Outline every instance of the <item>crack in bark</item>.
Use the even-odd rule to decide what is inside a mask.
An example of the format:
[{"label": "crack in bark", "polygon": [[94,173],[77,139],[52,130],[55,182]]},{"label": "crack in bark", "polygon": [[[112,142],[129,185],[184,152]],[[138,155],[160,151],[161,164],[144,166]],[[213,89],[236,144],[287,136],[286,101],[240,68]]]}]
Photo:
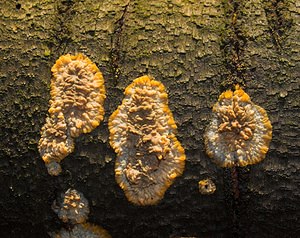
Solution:
[{"label": "crack in bark", "polygon": [[231,170],[231,174],[232,190],[233,201],[232,205],[233,215],[232,221],[233,219],[233,233],[234,237],[240,237],[240,231],[239,216],[240,211],[239,206],[239,198],[240,194],[239,185],[239,179],[237,167],[233,167]]},{"label": "crack in bark", "polygon": [[73,9],[75,2],[74,0],[63,0],[59,2],[58,2],[56,7],[58,15],[57,20],[58,28],[54,33],[53,31],[52,37],[56,40],[57,44],[55,51],[58,51],[61,47],[63,51],[59,54],[64,54],[66,49],[68,46],[72,41],[72,32],[67,25],[67,24],[72,18],[72,16],[76,13]]},{"label": "crack in bark", "polygon": [[225,65],[228,69],[230,73],[226,75],[227,79],[224,82],[222,86],[226,89],[235,85],[236,84],[245,85],[246,71],[247,67],[243,61],[241,60],[241,56],[243,53],[246,42],[246,37],[244,36],[239,28],[238,19],[241,13],[240,9],[240,1],[236,0],[229,0],[225,2],[225,7],[227,18],[231,20],[226,24],[225,29],[225,34],[223,37],[223,41],[221,47],[224,53]]},{"label": "crack in bark", "polygon": [[291,26],[292,21],[286,18],[282,12],[286,7],[286,4],[284,0],[270,0],[262,2],[264,3],[264,9],[268,23],[270,33],[274,44],[278,50],[282,50],[282,38],[286,30],[290,28]]},{"label": "crack in bark", "polygon": [[121,60],[121,39],[126,17],[127,15],[128,8],[130,4],[130,0],[129,0],[126,5],[125,5],[120,18],[115,22],[115,26],[116,26],[113,32],[111,39],[110,61],[111,72],[112,72],[114,78],[116,83],[120,75],[120,69],[119,65]]},{"label": "crack in bark", "polygon": [[[224,56],[225,65],[229,71],[229,74],[225,74],[226,79],[222,82],[222,91],[229,88],[233,88],[235,84],[245,85],[245,79],[248,77],[246,72],[249,67],[243,62],[242,57],[244,53],[244,48],[247,41],[240,28],[240,23],[239,18],[242,12],[241,9],[243,5],[243,2],[239,0],[227,0],[224,5],[226,13],[226,16],[229,20],[225,26],[225,34],[223,37],[223,41],[221,46],[221,50],[223,50]],[[239,219],[240,215],[240,190],[238,167],[231,168],[229,179],[231,183],[231,187],[229,189],[231,190],[230,203],[230,207],[232,214],[231,218],[233,227],[232,232],[233,237],[241,237],[241,232]]]}]

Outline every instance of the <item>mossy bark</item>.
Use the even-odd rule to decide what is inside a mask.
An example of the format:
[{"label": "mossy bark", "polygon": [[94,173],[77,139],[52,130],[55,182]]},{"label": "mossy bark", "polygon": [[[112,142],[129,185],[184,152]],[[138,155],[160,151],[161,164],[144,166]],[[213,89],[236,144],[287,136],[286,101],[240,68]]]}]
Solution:
[{"label": "mossy bark", "polygon": [[[47,237],[47,232],[58,230],[62,225],[51,209],[51,205],[56,196],[71,187],[83,193],[90,202],[91,207],[90,222],[101,225],[114,237],[178,237],[182,236],[213,237],[296,237],[300,229],[300,177],[299,126],[300,108],[299,104],[300,52],[300,5],[297,0],[191,0],[187,1],[179,0],[104,0],[100,1],[84,0],[0,1],[0,96],[1,100],[0,119],[0,211],[0,237]],[[114,161],[115,155],[108,142],[107,119],[121,102],[124,88],[135,78],[144,74],[150,74],[165,85],[169,94],[169,104],[178,126],[178,137],[186,151],[187,161],[185,172],[166,193],[164,198],[156,207],[137,207],[128,203],[123,192],[117,185],[114,178]],[[91,133],[77,138],[75,151],[61,162],[64,172],[58,177],[49,176],[37,149],[40,129],[44,123],[48,107],[51,67],[61,54],[82,52],[98,65],[106,80],[107,98],[105,104],[106,114],[104,122]],[[266,109],[273,126],[273,138],[266,159],[259,164],[240,169],[233,176],[230,170],[219,168],[206,156],[203,143],[203,133],[210,119],[211,108],[221,92],[237,83],[241,84],[254,102]],[[217,189],[214,194],[206,196],[199,194],[197,181],[208,178],[215,182]]]}]

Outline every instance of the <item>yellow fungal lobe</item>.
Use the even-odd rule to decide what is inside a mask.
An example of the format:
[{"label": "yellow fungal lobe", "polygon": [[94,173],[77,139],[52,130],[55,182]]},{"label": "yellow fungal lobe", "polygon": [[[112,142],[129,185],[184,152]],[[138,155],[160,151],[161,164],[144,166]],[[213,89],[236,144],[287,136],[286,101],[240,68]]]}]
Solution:
[{"label": "yellow fungal lobe", "polygon": [[247,93],[237,85],[234,91],[228,90],[220,95],[218,102],[213,107],[213,118],[206,130],[204,136],[206,151],[209,157],[216,163],[222,167],[244,166],[257,163],[264,159],[269,147],[272,136],[272,126],[265,110],[259,106],[254,104]]},{"label": "yellow fungal lobe", "polygon": [[175,136],[176,130],[176,126],[171,112],[168,106],[167,94],[163,85],[159,82],[148,76],[144,76],[134,80],[125,90],[125,97],[120,105],[114,113],[110,116],[108,124],[110,133],[110,144],[117,154],[115,169],[115,176],[118,184],[123,189],[128,200],[133,203],[139,205],[153,205],[160,201],[163,197],[165,192],[178,176],[182,174],[185,164],[185,156],[183,148]]},{"label": "yellow fungal lobe", "polygon": [[220,95],[219,100],[226,99],[228,99],[232,98],[233,94],[234,93],[230,90],[228,90],[224,92]]},{"label": "yellow fungal lobe", "polygon": [[105,97],[105,93],[104,80],[101,73],[95,64],[87,57],[82,54],[72,55],[68,54],[60,57],[51,69],[53,76],[51,80],[50,91],[51,98],[49,102],[50,106],[45,124],[41,130],[41,138],[38,145],[40,154],[45,162],[48,169],[48,173],[52,175],[57,175],[61,172],[61,168],[59,162],[74,150],[74,139],[83,133],[88,133],[98,126],[103,119],[104,114],[104,110],[103,106]]},{"label": "yellow fungal lobe", "polygon": [[173,173],[168,176],[172,179],[175,179],[177,177],[177,173],[173,172]]},{"label": "yellow fungal lobe", "polygon": [[237,84],[235,91],[234,90],[234,95],[238,97],[240,101],[245,102],[249,102],[250,100],[250,98],[248,94],[243,91],[245,90],[241,89]]}]

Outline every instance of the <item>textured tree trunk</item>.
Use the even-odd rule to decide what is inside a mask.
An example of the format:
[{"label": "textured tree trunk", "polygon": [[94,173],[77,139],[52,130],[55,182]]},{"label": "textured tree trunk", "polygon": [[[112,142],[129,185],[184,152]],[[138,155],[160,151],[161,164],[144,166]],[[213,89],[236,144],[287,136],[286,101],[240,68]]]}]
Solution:
[{"label": "textured tree trunk", "polygon": [[[47,232],[59,230],[63,226],[51,208],[52,201],[61,193],[72,187],[83,193],[90,202],[91,210],[89,221],[102,226],[114,237],[248,237],[298,237],[300,230],[300,162],[299,157],[300,75],[300,3],[296,0],[128,0],[43,0],[7,1],[1,0],[0,5],[0,139],[0,237],[47,237]],[[187,162],[184,174],[167,191],[164,198],[157,206],[139,207],[129,204],[114,178],[114,166],[115,152],[109,147],[107,122],[109,116],[122,101],[124,88],[135,78],[149,73],[166,86],[169,96],[169,105],[174,115],[178,128],[178,137],[186,151]],[[107,92],[105,121],[91,133],[77,138],[75,151],[62,161],[64,173],[57,177],[50,177],[36,148],[47,113],[51,73],[50,69],[61,54],[83,52],[103,71]],[[230,170],[217,167],[206,155],[203,142],[203,133],[210,120],[211,109],[221,92],[237,83],[241,84],[253,102],[266,109],[273,126],[273,137],[269,151],[264,161],[256,165],[237,169],[233,176]],[[201,195],[198,190],[198,180],[211,178],[216,185],[216,192],[211,195]]]}]

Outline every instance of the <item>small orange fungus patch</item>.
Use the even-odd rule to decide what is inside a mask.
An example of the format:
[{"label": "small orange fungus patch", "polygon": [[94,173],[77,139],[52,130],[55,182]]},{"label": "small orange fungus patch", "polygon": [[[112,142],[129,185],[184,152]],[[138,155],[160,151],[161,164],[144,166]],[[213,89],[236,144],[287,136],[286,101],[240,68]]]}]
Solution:
[{"label": "small orange fungus patch", "polygon": [[183,148],[175,136],[176,126],[173,116],[168,106],[167,94],[164,85],[148,76],[144,76],[134,80],[125,90],[125,97],[122,103],[109,119],[110,143],[117,155],[115,170],[116,181],[124,191],[128,200],[138,205],[153,205],[163,198],[165,192],[173,182],[175,178],[182,174],[185,166],[185,156]]},{"label": "small orange fungus patch", "polygon": [[264,159],[269,147],[272,136],[272,126],[265,110],[259,106],[255,105],[250,99],[249,95],[244,92],[239,86],[236,86],[235,91],[228,90],[221,94],[218,101],[213,108],[213,117],[204,135],[206,151],[209,157],[213,159],[213,161],[222,167],[244,166],[257,163]]},{"label": "small orange fungus patch", "polygon": [[208,195],[213,194],[216,190],[216,186],[212,180],[210,179],[205,179],[198,182],[199,189],[199,192],[204,195]]},{"label": "small orange fungus patch", "polygon": [[74,189],[68,189],[65,193],[60,195],[58,199],[53,202],[52,208],[54,211],[63,222],[68,223],[68,229],[62,229],[58,232],[50,232],[49,234],[51,238],[111,238],[108,232],[100,226],[88,223],[87,221],[90,210],[89,209],[89,205],[87,199],[79,192]]},{"label": "small orange fungus patch", "polygon": [[65,193],[61,195],[58,199],[53,202],[52,208],[53,210],[63,222],[68,223],[76,224],[79,223],[85,223],[88,217],[90,211],[89,208],[89,204],[87,200],[82,193],[81,193],[74,189],[68,189]]},{"label": "small orange fungus patch", "polygon": [[61,168],[59,162],[74,150],[74,143],[73,138],[77,137],[82,133],[87,133],[93,130],[103,120],[104,112],[103,103],[104,105],[105,93],[104,80],[101,73],[95,64],[88,58],[82,54],[75,55],[75,56],[67,54],[60,57],[51,69],[53,76],[51,80],[51,92],[50,107],[48,111],[49,114],[44,125],[41,130],[41,138],[38,145],[40,153],[48,169],[48,173],[52,175],[57,175],[61,172]]}]

